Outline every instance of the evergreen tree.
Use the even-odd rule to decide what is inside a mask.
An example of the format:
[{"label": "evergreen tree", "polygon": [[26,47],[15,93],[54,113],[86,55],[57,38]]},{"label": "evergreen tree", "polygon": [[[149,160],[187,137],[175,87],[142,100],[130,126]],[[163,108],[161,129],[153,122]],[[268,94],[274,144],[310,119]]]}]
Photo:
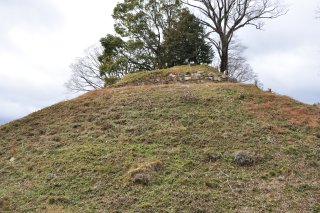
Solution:
[{"label": "evergreen tree", "polygon": [[107,76],[105,79],[105,86],[108,85],[112,84],[118,79],[129,72],[128,63],[129,65],[127,58],[126,58],[120,53],[124,50],[125,44],[125,42],[119,37],[108,34],[106,37],[101,39],[100,42],[103,48],[102,54],[98,57],[98,59],[100,63],[100,68],[99,66],[101,76]]},{"label": "evergreen tree", "polygon": [[118,3],[114,9],[113,16],[115,20],[115,31],[127,42],[127,50],[131,53],[126,56],[139,65],[140,65],[139,69],[150,70],[164,67],[161,55],[162,55],[162,50],[163,34],[167,29],[171,28],[172,24],[178,19],[177,15],[181,9],[179,1],[175,0],[126,0],[122,3]]},{"label": "evergreen tree", "polygon": [[101,75],[105,75],[113,77],[120,78],[124,75],[131,72],[145,69],[150,66],[141,60],[141,54],[144,54],[141,50],[141,45],[137,42],[131,42],[131,40],[126,42],[120,37],[109,34],[100,40],[100,42],[103,48],[102,55],[98,58],[101,64],[100,69]]},{"label": "evergreen tree", "polygon": [[200,23],[194,15],[190,14],[188,10],[181,7],[180,1],[176,0],[125,0],[121,3],[118,3],[114,9],[113,16],[115,23],[114,27],[117,35],[108,35],[100,40],[101,44],[104,49],[102,54],[99,58],[101,75],[121,77],[130,72],[134,72],[142,70],[151,70],[174,66],[183,64],[186,60],[193,61],[198,64],[201,63],[210,63],[213,56],[211,48],[206,41],[204,30]]},{"label": "evergreen tree", "polygon": [[186,9],[185,9],[180,13],[178,21],[174,22],[171,28],[170,28],[165,32],[164,37],[163,50],[164,48],[164,57],[168,67],[184,64],[186,61],[191,62],[191,61],[197,64],[204,63],[212,63],[213,53],[211,46],[206,42],[206,37],[203,26],[200,24],[199,20]]}]

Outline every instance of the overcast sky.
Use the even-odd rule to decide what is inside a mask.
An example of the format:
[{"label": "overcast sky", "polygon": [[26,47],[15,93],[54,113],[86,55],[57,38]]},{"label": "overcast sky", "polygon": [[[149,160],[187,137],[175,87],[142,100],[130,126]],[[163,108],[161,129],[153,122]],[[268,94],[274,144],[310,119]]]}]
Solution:
[{"label": "overcast sky", "polygon": [[[113,22],[111,14],[116,2],[107,0],[0,0],[0,124],[16,119],[42,108],[73,97],[66,89],[64,84],[70,77],[70,71],[69,66],[75,58],[83,55],[83,50],[99,41],[99,39],[109,33],[113,33]],[[267,21],[263,31],[258,31],[250,27],[241,30],[238,35],[243,44],[247,45],[246,55],[249,62],[257,73],[265,88],[269,88],[278,93],[289,96],[306,103],[320,102],[320,19],[315,19],[315,10],[320,4],[320,0],[310,0],[306,1],[296,0],[285,1],[289,8],[288,14],[277,19]]]}]

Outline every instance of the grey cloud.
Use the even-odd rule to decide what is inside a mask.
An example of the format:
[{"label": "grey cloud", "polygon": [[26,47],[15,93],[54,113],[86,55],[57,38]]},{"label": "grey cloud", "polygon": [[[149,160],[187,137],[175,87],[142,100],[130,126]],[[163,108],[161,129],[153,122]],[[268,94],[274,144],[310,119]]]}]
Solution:
[{"label": "grey cloud", "polygon": [[311,104],[318,103],[320,103],[320,92],[319,88],[318,90],[307,90],[301,91],[303,90],[295,90],[291,91],[291,94],[295,94],[295,98],[298,100],[303,100],[303,102]]},{"label": "grey cloud", "polygon": [[1,110],[0,115],[0,122],[4,123],[15,119],[18,119],[31,113],[59,102],[63,101],[63,97],[55,97],[52,91],[48,92],[49,96],[40,96],[39,94],[35,93],[32,95],[24,96],[20,94],[13,94],[12,92],[12,96],[17,96],[16,98],[4,97],[3,97],[1,92],[0,95]]},{"label": "grey cloud", "polygon": [[259,75],[260,79],[266,88],[271,88],[278,93],[289,96],[306,103],[314,103],[320,101],[320,63],[318,59],[320,56],[320,19],[315,19],[315,10],[319,2],[316,0],[311,0],[307,2],[296,0],[289,0],[285,2],[289,5],[289,12],[285,15],[274,20],[267,20],[263,31],[259,31],[249,27],[241,30],[238,35],[239,39],[248,47],[246,54],[248,61]]},{"label": "grey cloud", "polygon": [[[22,1],[18,0],[0,0],[0,18],[1,22],[0,27],[0,56],[11,54],[15,54],[19,55],[20,49],[13,43],[11,43],[10,34],[12,30],[23,30],[31,32],[44,33],[52,32],[58,29],[63,20],[60,13],[48,1],[30,0],[26,0]],[[52,91],[42,89],[33,85],[32,82],[24,82],[19,75],[14,79],[8,79],[2,75],[6,72],[17,72],[17,70],[11,69],[5,65],[6,63],[0,60],[0,65],[1,69],[0,74],[1,81],[0,88],[0,125],[26,115],[35,110],[34,106],[43,107],[51,104],[57,101],[57,97],[55,99]],[[23,63],[20,61],[15,61],[15,63]],[[45,102],[43,97],[48,97]],[[33,42],[27,40],[23,42]]]},{"label": "grey cloud", "polygon": [[[74,95],[68,94],[66,90],[62,85],[54,84],[49,84],[45,87],[35,85],[28,87],[21,87],[17,86],[12,89],[4,85],[0,85],[0,102],[1,106],[0,117],[6,118],[5,121],[6,121],[22,117],[28,114],[61,101],[75,97]],[[28,81],[24,83],[29,84]]]},{"label": "grey cloud", "polygon": [[314,6],[316,1],[314,0],[307,3],[301,1],[299,2],[291,0],[289,5],[289,10],[287,14],[277,19],[271,20],[266,20],[264,28],[262,31],[256,30],[253,28],[245,28],[239,32],[239,34],[244,43],[250,47],[250,51],[249,54],[254,55],[261,53],[265,54],[266,53],[271,52],[275,50],[284,51],[288,51],[299,46],[307,45],[311,43],[319,43],[320,31],[320,26],[319,20],[315,19]]},{"label": "grey cloud", "polygon": [[18,1],[20,0],[2,0],[0,3],[0,18],[1,22],[0,29],[0,50],[4,50],[8,51],[14,49],[14,45],[11,44],[8,33],[9,33],[11,29],[17,28],[21,28],[31,30],[44,31],[51,31],[60,27],[63,22],[63,18],[59,12],[48,1],[30,0]]},{"label": "grey cloud", "polygon": [[12,118],[6,119],[8,118],[1,118],[0,116],[0,125],[3,125],[7,123],[11,120],[12,120]]},{"label": "grey cloud", "polygon": [[[103,0],[91,2],[87,1],[39,0],[0,0],[0,20],[2,21],[0,25],[0,122],[2,123],[19,118],[42,108],[73,97],[73,94],[67,93],[64,84],[68,79],[70,73],[69,68],[69,63],[81,53],[82,49],[99,40],[105,33],[101,26],[105,23],[110,21],[105,12],[111,13],[107,7],[110,3]],[[81,34],[82,30],[86,32]],[[76,9],[74,5],[78,6]]]},{"label": "grey cloud", "polygon": [[26,0],[22,1],[18,0],[6,0],[0,2],[0,17],[6,22],[2,22],[1,26],[6,27],[14,25],[39,26],[46,27],[54,27],[61,23],[61,15],[56,8],[47,1],[31,0]]}]

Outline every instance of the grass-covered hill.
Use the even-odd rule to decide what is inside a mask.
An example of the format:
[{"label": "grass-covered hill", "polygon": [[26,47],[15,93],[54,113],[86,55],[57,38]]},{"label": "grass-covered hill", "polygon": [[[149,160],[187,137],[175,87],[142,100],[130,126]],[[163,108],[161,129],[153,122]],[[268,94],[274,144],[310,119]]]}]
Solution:
[{"label": "grass-covered hill", "polygon": [[234,83],[214,83],[192,84],[178,84],[116,87],[90,92],[75,99],[57,104],[0,127],[0,212],[315,212],[320,212],[320,111],[319,107],[302,104],[290,98],[262,91],[254,86]]}]

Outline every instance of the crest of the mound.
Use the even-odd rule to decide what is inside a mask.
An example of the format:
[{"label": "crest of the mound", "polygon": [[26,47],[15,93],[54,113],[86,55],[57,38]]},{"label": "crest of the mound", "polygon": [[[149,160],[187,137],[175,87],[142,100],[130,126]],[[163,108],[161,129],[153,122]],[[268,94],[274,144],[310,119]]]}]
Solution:
[{"label": "crest of the mound", "polygon": [[218,82],[234,82],[233,79],[228,78],[227,76],[220,72],[215,68],[211,67],[207,65],[198,65],[194,66],[188,65],[181,66],[176,66],[171,68],[159,70],[138,72],[129,74],[125,76],[118,82],[117,82],[115,86],[138,85],[166,84],[183,83],[195,83]]}]

